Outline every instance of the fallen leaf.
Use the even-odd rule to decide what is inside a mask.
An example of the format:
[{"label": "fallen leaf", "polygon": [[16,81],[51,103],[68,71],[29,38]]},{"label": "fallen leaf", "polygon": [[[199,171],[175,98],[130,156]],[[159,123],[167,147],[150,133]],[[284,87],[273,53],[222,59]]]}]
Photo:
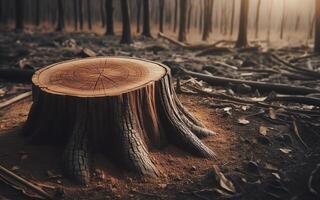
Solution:
[{"label": "fallen leaf", "polygon": [[11,170],[14,171],[16,171],[20,169],[20,167],[15,165],[13,166],[12,166]]},{"label": "fallen leaf", "polygon": [[264,168],[268,170],[274,171],[278,171],[280,170],[276,167],[268,163],[266,163]]},{"label": "fallen leaf", "polygon": [[277,115],[276,117],[277,114],[276,111],[272,108],[269,108],[269,117],[272,119],[277,119]]},{"label": "fallen leaf", "polygon": [[284,153],[287,154],[291,152],[293,150],[286,148],[280,148],[279,150]]},{"label": "fallen leaf", "polygon": [[259,129],[259,133],[265,136],[266,136],[268,131],[268,127],[262,126],[260,126]]},{"label": "fallen leaf", "polygon": [[236,193],[236,190],[232,182],[225,177],[223,173],[222,173],[217,165],[214,165],[213,168],[215,175],[219,183],[220,187],[227,191],[232,193]]},{"label": "fallen leaf", "polygon": [[241,117],[238,119],[238,123],[244,125],[246,125],[250,123],[251,122],[243,117]]}]

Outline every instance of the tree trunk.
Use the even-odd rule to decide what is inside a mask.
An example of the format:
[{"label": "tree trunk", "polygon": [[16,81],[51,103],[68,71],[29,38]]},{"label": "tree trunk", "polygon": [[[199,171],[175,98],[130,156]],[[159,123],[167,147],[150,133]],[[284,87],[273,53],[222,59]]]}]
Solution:
[{"label": "tree trunk", "polygon": [[273,0],[270,0],[270,6],[268,16],[269,21],[268,19],[267,32],[267,39],[268,43],[270,41],[271,27],[272,12],[273,4]]},{"label": "tree trunk", "polygon": [[40,0],[36,0],[36,6],[35,10],[36,8],[35,19],[35,25],[38,26],[40,25]]},{"label": "tree trunk", "polygon": [[163,28],[164,24],[164,12],[165,4],[165,0],[159,0],[159,31],[163,33],[164,31],[164,26]]},{"label": "tree trunk", "polygon": [[151,34],[150,28],[150,24],[149,7],[149,0],[143,0],[143,30],[142,35],[148,37],[152,37]]},{"label": "tree trunk", "polygon": [[213,5],[214,1],[212,0],[205,0],[204,7],[204,14],[203,12],[204,18],[202,41],[206,41],[209,37],[210,32],[212,32],[212,21]]},{"label": "tree trunk", "polygon": [[[234,31],[234,24],[235,10],[235,0],[233,0],[232,5],[231,17],[230,32],[231,37],[232,36]],[[262,0],[258,0],[260,1]]]},{"label": "tree trunk", "polygon": [[239,31],[238,38],[236,44],[236,48],[248,47],[247,34],[248,18],[249,4],[249,0],[241,0],[240,20],[239,27]]},{"label": "tree trunk", "polygon": [[186,34],[186,30],[187,26],[186,28],[187,8],[188,0],[180,0],[180,18],[179,29],[179,33],[178,40],[181,42],[186,42],[187,40]]},{"label": "tree trunk", "polygon": [[313,38],[314,29],[315,25],[316,14],[314,14],[312,18],[311,16],[310,22],[309,33],[309,39]]},{"label": "tree trunk", "polygon": [[140,33],[140,28],[141,14],[142,0],[137,0],[137,20],[136,18],[137,22],[136,20],[137,26],[137,33]]},{"label": "tree trunk", "polygon": [[24,28],[24,24],[23,20],[24,16],[24,0],[15,0],[15,9],[16,13],[15,16],[16,14],[15,25],[15,31],[18,32],[22,32]]},{"label": "tree trunk", "polygon": [[286,0],[283,0],[283,4],[282,17],[280,31],[280,39],[283,39],[283,35],[286,22]]},{"label": "tree trunk", "polygon": [[174,24],[173,31],[176,32],[178,20],[178,0],[175,0],[174,15]]},{"label": "tree trunk", "polygon": [[83,30],[83,1],[82,0],[78,0],[79,6],[79,20],[80,30]]},{"label": "tree trunk", "polygon": [[114,35],[114,31],[113,14],[114,9],[113,6],[113,0],[106,0],[106,5],[105,3],[106,9],[106,20],[107,24],[106,29],[106,35]]},{"label": "tree trunk", "polygon": [[121,4],[122,22],[122,26],[123,24],[122,31],[122,36],[121,43],[127,44],[131,44],[132,43],[131,30],[130,21],[128,5],[128,1],[126,0],[121,0]]},{"label": "tree trunk", "polygon": [[62,0],[58,0],[58,24],[56,30],[57,31],[63,31],[65,26],[64,21],[64,15],[63,2]]},{"label": "tree trunk", "polygon": [[191,21],[192,13],[193,5],[190,3],[188,11],[188,22],[187,20],[188,24],[187,22],[187,28],[189,34],[191,27]]},{"label": "tree trunk", "polygon": [[101,0],[100,3],[100,10],[101,22],[101,26],[104,28],[106,24],[106,16],[104,8],[105,6],[104,0]]},{"label": "tree trunk", "polygon": [[316,15],[315,20],[315,36],[314,51],[316,52],[320,52],[320,0],[316,0],[316,7],[315,5],[316,12],[315,10],[316,14],[314,15]]},{"label": "tree trunk", "polygon": [[296,32],[299,30],[301,17],[300,16],[299,14],[296,19],[295,29],[295,33]]},{"label": "tree trunk", "polygon": [[[92,58],[75,61],[69,61],[49,66],[37,72],[33,78],[33,104],[23,131],[24,135],[31,138],[31,142],[41,144],[48,143],[61,146],[65,150],[62,157],[65,171],[69,177],[81,184],[88,185],[90,178],[91,161],[94,153],[101,153],[113,159],[117,164],[142,176],[159,177],[161,173],[149,153],[149,149],[160,147],[168,143],[174,144],[198,156],[211,159],[215,157],[214,153],[198,138],[214,134],[213,132],[205,129],[201,122],[194,118],[181,103],[173,90],[169,68],[161,64],[144,60],[129,58],[109,57],[111,58]],[[98,68],[89,68],[85,66],[98,66]]]},{"label": "tree trunk", "polygon": [[256,11],[256,15],[255,26],[255,38],[257,39],[259,36],[259,26],[260,16],[261,0],[258,0]]},{"label": "tree trunk", "polygon": [[74,30],[77,31],[78,27],[78,9],[77,0],[73,0],[73,4],[74,16]]},{"label": "tree trunk", "polygon": [[88,25],[88,29],[91,30],[92,30],[92,24],[91,9],[91,3],[90,2],[92,1],[88,0],[87,1],[87,13],[88,17],[87,15]]}]

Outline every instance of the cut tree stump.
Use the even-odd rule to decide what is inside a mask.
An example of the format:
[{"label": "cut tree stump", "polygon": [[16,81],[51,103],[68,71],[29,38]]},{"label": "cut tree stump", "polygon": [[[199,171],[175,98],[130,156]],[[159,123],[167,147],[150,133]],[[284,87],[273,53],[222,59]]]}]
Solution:
[{"label": "cut tree stump", "polygon": [[171,83],[171,77],[169,68],[162,64],[140,59],[117,57],[101,57],[67,61],[51,65],[36,72],[32,78],[33,86],[33,103],[22,133],[29,138],[31,142],[41,144],[47,143],[58,145],[64,148],[63,161],[66,174],[79,183],[85,185],[89,183],[92,153],[102,153],[116,161],[119,165],[140,175],[155,177],[162,175],[149,153],[150,149],[161,147],[168,143],[174,144],[183,148],[196,155],[211,159],[215,157],[215,153],[200,141],[199,137],[215,134],[204,127],[202,123],[190,114],[177,97]]}]

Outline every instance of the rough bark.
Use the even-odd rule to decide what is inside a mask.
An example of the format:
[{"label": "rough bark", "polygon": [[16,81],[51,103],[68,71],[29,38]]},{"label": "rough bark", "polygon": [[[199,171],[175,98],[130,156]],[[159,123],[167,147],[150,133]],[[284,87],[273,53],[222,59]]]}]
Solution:
[{"label": "rough bark", "polygon": [[121,43],[128,44],[132,43],[131,29],[130,22],[129,12],[128,5],[128,1],[126,0],[121,0],[121,4],[122,22],[122,36]]},{"label": "rough bark", "polygon": [[315,29],[315,33],[314,50],[316,52],[320,52],[320,0],[316,0],[316,4],[315,8],[316,10]]},{"label": "rough bark", "polygon": [[88,24],[88,29],[91,30],[92,30],[92,23],[91,8],[91,3],[90,2],[92,1],[88,0],[87,1],[87,16],[88,14],[87,18]]},{"label": "rough bark", "polygon": [[[193,117],[181,103],[173,90],[169,68],[159,63],[131,58],[90,58],[79,61],[70,61],[50,66],[37,72],[33,78],[33,103],[26,123],[23,129],[23,134],[29,138],[31,142],[40,144],[49,143],[65,149],[62,157],[65,171],[73,180],[83,185],[87,185],[90,180],[90,170],[94,153],[102,153],[114,160],[119,166],[143,176],[158,177],[163,173],[158,169],[148,149],[160,147],[168,143],[174,144],[198,156],[211,159],[215,157],[215,153],[203,144],[199,138],[200,137],[216,134],[206,129],[200,121]],[[84,68],[79,62],[84,62],[93,66],[98,66],[97,70]],[[112,73],[108,70],[103,70],[114,66]]]},{"label": "rough bark", "polygon": [[57,2],[58,8],[58,22],[57,26],[56,31],[63,31],[65,27],[64,20],[64,13],[63,2],[62,0],[58,0]]},{"label": "rough bark", "polygon": [[106,0],[105,4],[106,8],[106,23],[107,21],[106,30],[106,35],[114,35],[114,31],[113,14],[114,9],[113,6],[113,0]]},{"label": "rough bark", "polygon": [[159,31],[163,33],[164,31],[164,12],[165,4],[165,0],[159,0]]},{"label": "rough bark", "polygon": [[15,18],[16,16],[15,23],[15,31],[18,32],[22,32],[24,28],[23,15],[24,17],[24,0],[15,0],[15,12],[16,12],[15,16],[16,14]]},{"label": "rough bark", "polygon": [[151,35],[150,24],[149,7],[149,0],[143,0],[143,30],[142,35],[148,37],[152,37]]},{"label": "rough bark", "polygon": [[259,30],[260,14],[261,4],[261,0],[258,0],[256,11],[255,27],[255,38],[257,39],[259,36]]},{"label": "rough bark", "polygon": [[180,0],[180,6],[179,4],[180,10],[180,15],[179,32],[178,41],[182,42],[186,42],[187,41],[186,30],[187,26],[186,28],[187,12],[187,6],[188,0]]},{"label": "rough bark", "polygon": [[239,48],[246,47],[248,46],[247,35],[248,17],[249,5],[249,0],[241,0],[240,20],[239,27],[238,40],[237,38],[236,47]]}]

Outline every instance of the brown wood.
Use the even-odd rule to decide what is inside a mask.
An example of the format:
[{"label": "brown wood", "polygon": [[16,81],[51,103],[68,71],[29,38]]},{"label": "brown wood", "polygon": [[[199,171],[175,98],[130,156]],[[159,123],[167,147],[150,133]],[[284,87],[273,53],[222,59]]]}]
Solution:
[{"label": "brown wood", "polygon": [[64,147],[63,161],[66,173],[79,183],[86,184],[90,181],[91,154],[95,152],[101,152],[112,158],[123,167],[139,174],[155,177],[162,175],[149,153],[149,149],[161,146],[169,142],[184,148],[197,155],[207,158],[214,158],[215,154],[201,142],[200,137],[216,134],[208,130],[183,107],[176,95],[172,87],[169,68],[159,63],[138,59],[118,57],[100,57],[68,61],[52,65],[36,72],[33,78],[33,104],[23,131],[24,135],[28,136],[33,143],[52,143]]}]

